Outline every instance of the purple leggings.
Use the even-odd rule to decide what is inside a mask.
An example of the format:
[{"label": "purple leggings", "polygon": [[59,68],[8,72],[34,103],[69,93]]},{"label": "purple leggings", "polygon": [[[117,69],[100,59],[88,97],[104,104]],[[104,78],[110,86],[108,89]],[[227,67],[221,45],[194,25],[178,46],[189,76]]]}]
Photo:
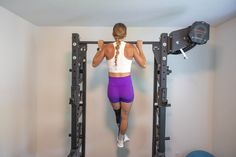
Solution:
[{"label": "purple leggings", "polygon": [[110,77],[109,75],[108,92],[107,90],[108,97],[111,103],[123,102],[128,103],[132,102],[134,99],[133,85],[132,84],[131,76],[121,77]]}]

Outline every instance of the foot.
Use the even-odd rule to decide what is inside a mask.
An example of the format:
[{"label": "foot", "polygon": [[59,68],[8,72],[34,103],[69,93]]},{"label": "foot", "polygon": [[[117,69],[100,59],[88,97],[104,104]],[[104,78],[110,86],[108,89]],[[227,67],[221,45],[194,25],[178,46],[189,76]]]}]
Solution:
[{"label": "foot", "polygon": [[124,142],[129,142],[130,140],[130,139],[127,135],[126,133],[124,136]]},{"label": "foot", "polygon": [[120,138],[119,137],[118,135],[117,140],[117,147],[122,148],[124,147],[124,137]]}]

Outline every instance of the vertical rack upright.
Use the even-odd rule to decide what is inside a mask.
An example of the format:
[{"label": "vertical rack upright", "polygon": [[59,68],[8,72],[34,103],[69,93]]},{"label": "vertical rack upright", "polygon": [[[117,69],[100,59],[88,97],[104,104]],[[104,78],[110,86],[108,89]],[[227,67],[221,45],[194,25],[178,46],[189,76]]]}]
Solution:
[{"label": "vertical rack upright", "polygon": [[171,106],[168,104],[167,97],[167,76],[172,71],[170,71],[168,66],[167,65],[167,57],[169,49],[169,39],[167,33],[162,33],[160,38],[160,42],[157,42],[152,45],[154,56],[154,69],[153,100],[153,128],[152,149],[152,157],[165,157],[165,141],[170,139],[168,136],[167,138],[165,134],[166,124],[166,107]]},{"label": "vertical rack upright", "polygon": [[72,108],[71,109],[71,134],[69,135],[71,138],[71,149],[70,153],[67,157],[85,157],[85,151],[86,129],[86,63],[86,58],[87,44],[81,43],[80,44],[79,35],[80,34],[74,33],[72,35],[72,69],[70,69],[70,72],[72,72],[72,79],[71,94],[70,103]]}]

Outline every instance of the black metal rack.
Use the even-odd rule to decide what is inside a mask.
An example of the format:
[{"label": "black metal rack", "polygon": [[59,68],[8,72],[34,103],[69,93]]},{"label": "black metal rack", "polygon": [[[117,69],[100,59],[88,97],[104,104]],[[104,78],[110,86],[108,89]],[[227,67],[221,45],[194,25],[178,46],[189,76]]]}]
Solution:
[{"label": "black metal rack", "polygon": [[153,44],[154,62],[154,77],[153,98],[153,131],[152,152],[152,157],[164,157],[165,155],[165,141],[170,139],[171,138],[165,136],[166,122],[166,107],[170,106],[167,102],[167,80],[167,75],[171,72],[168,68],[167,63],[167,57],[169,48],[168,45],[169,45],[168,40],[168,35],[164,32],[161,36],[160,41],[155,44]]},{"label": "black metal rack", "polygon": [[[166,137],[165,133],[166,127],[166,107],[170,106],[167,99],[167,75],[171,73],[171,71],[167,65],[167,59],[169,54],[180,54],[182,53],[185,57],[185,52],[191,49],[196,45],[204,44],[208,41],[209,37],[209,24],[202,21],[199,21],[194,23],[190,26],[184,29],[178,30],[172,32],[168,35],[167,33],[162,33],[160,37],[160,41],[144,41],[143,44],[151,44],[154,55],[154,76],[153,99],[153,125],[152,148],[152,157],[165,157],[165,141],[170,139],[170,137]],[[71,124],[71,149],[70,153],[67,157],[85,157],[86,125],[86,62],[87,44],[97,44],[97,41],[79,41],[79,34],[73,32],[72,37],[72,69],[69,70],[72,72],[72,80],[71,93],[70,104],[72,105]],[[134,41],[128,41],[128,43],[137,43]],[[110,43],[113,41],[107,41],[104,43]]]},{"label": "black metal rack", "polygon": [[72,72],[72,79],[71,94],[70,103],[72,107],[71,118],[71,134],[68,135],[71,137],[71,149],[70,153],[67,157],[85,157],[86,124],[86,63],[86,58],[87,44],[82,44],[79,39],[79,35],[73,32],[72,37],[72,69],[70,69],[70,72]]}]

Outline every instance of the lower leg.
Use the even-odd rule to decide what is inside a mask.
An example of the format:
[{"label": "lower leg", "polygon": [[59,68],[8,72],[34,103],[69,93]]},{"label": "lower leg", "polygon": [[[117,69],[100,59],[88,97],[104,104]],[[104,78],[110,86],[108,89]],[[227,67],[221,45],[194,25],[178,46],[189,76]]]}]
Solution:
[{"label": "lower leg", "polygon": [[115,113],[116,118],[116,122],[119,129],[121,122],[121,108],[119,109],[113,109]]},{"label": "lower leg", "polygon": [[128,126],[128,114],[130,110],[131,106],[131,104],[125,103],[121,103],[121,121],[120,125],[119,132],[117,140],[117,146],[120,147],[124,147],[124,142],[130,141],[129,140],[129,139],[127,135],[125,134]]},{"label": "lower leg", "polygon": [[126,119],[121,121],[124,121],[121,123],[120,130],[118,136],[119,140],[123,140],[125,142],[131,141],[130,140],[128,136],[127,137],[126,131],[128,127],[128,119],[126,120]]},{"label": "lower leg", "polygon": [[115,113],[116,118],[116,122],[118,127],[119,128],[121,121],[121,106],[120,102],[116,103],[112,103],[112,106]]},{"label": "lower leg", "polygon": [[120,134],[124,135],[125,134],[128,127],[128,118],[129,112],[131,108],[131,103],[121,103],[121,119],[120,130]]},{"label": "lower leg", "polygon": [[129,140],[129,139],[127,135],[126,136],[126,132],[128,125],[128,113],[124,111],[122,111],[122,118],[119,132],[118,137],[118,139],[124,142],[130,141]]},{"label": "lower leg", "polygon": [[126,132],[128,125],[128,115],[122,115],[122,120],[120,126],[120,134],[124,135]]}]

